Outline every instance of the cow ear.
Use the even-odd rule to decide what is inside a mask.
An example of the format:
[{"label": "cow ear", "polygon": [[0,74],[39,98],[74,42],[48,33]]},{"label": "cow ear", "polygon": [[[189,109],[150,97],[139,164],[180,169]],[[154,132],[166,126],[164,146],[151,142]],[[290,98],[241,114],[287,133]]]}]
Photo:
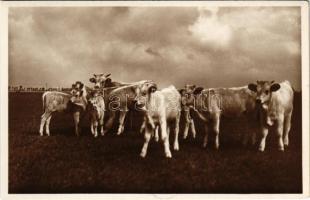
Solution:
[{"label": "cow ear", "polygon": [[105,77],[108,77],[112,74],[110,73],[108,74],[106,74]]},{"label": "cow ear", "polygon": [[183,96],[185,95],[185,89],[180,89],[178,90],[182,97]]},{"label": "cow ear", "polygon": [[274,92],[280,89],[281,86],[279,85],[281,84],[275,83],[271,85],[270,91],[273,92]]},{"label": "cow ear", "polygon": [[204,88],[200,87],[198,87],[194,89],[193,94],[196,95],[201,94],[201,92],[202,92]]},{"label": "cow ear", "polygon": [[107,78],[104,82],[104,87],[110,87],[112,82],[111,78]]},{"label": "cow ear", "polygon": [[254,92],[257,92],[257,85],[252,83],[251,82],[248,86],[248,89]]},{"label": "cow ear", "polygon": [[84,85],[81,81],[80,83],[80,88],[81,90],[84,86]]},{"label": "cow ear", "polygon": [[75,84],[72,84],[72,88],[75,88]]},{"label": "cow ear", "polygon": [[95,83],[95,78],[90,78],[89,81],[93,83]]}]

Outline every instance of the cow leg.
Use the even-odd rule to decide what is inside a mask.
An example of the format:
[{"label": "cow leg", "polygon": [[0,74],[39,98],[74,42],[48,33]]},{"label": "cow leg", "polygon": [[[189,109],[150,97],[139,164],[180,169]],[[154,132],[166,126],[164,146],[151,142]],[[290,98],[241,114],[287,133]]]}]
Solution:
[{"label": "cow leg", "polygon": [[186,139],[188,135],[189,129],[189,128],[191,121],[189,115],[189,111],[185,111],[185,125],[184,130],[183,139]]},{"label": "cow leg", "polygon": [[206,122],[205,127],[205,134],[203,144],[203,148],[206,148],[208,143],[208,125]]},{"label": "cow leg", "polygon": [[107,121],[104,125],[104,134],[108,132],[111,128],[115,119],[116,115],[116,112],[114,111],[112,111],[109,113],[110,115]]},{"label": "cow leg", "polygon": [[94,126],[94,121],[91,121],[91,126],[90,124],[91,130],[92,135],[95,135]]},{"label": "cow leg", "polygon": [[167,124],[166,119],[161,119],[160,122],[161,133],[161,137],[164,147],[165,155],[167,158],[171,158],[172,157],[169,145],[169,134],[167,132]]},{"label": "cow leg", "polygon": [[286,114],[284,121],[284,145],[286,148],[289,144],[289,133],[291,126],[291,117],[292,113],[291,113],[287,115]]},{"label": "cow leg", "polygon": [[96,138],[98,135],[98,120],[95,120],[94,123],[94,137]]},{"label": "cow leg", "polygon": [[41,118],[40,129],[39,130],[40,136],[43,136],[43,132],[44,126],[46,122],[46,113],[45,113],[43,114],[42,114]]},{"label": "cow leg", "polygon": [[150,127],[146,126],[144,136],[145,141],[144,139],[144,144],[140,154],[141,157],[144,158],[146,156],[147,152],[148,145],[151,138],[152,129],[151,131]]},{"label": "cow leg", "polygon": [[52,116],[51,114],[50,114],[46,121],[46,133],[49,137],[50,135],[50,131],[49,127]]},{"label": "cow leg", "polygon": [[195,120],[191,119],[190,122],[191,131],[194,139],[196,138],[196,131],[194,121]]},{"label": "cow leg", "polygon": [[124,123],[127,111],[120,111],[119,121],[119,125],[117,133],[117,135],[120,135],[124,130]]},{"label": "cow leg", "polygon": [[155,141],[158,142],[159,140],[159,135],[158,130],[159,132],[159,127],[160,126],[156,125],[155,130]]},{"label": "cow leg", "polygon": [[174,134],[175,134],[174,137],[175,135],[174,142],[174,150],[178,151],[179,149],[178,134],[179,136],[179,127],[180,117],[178,116],[175,121]]},{"label": "cow leg", "polygon": [[103,137],[104,135],[104,131],[103,127],[104,123],[104,118],[103,115],[100,119],[100,133]]},{"label": "cow leg", "polygon": [[268,134],[268,127],[263,126],[261,129],[262,136],[259,147],[259,151],[263,152],[265,149],[266,138]]},{"label": "cow leg", "polygon": [[170,133],[170,128],[167,124],[167,135],[169,139]]},{"label": "cow leg", "polygon": [[283,136],[283,129],[284,119],[282,119],[284,118],[280,119],[277,121],[277,125],[276,134],[278,138],[278,150],[280,151],[284,151]]},{"label": "cow leg", "polygon": [[183,136],[183,139],[186,139],[188,135],[190,123],[186,121],[185,124]]},{"label": "cow leg", "polygon": [[79,136],[79,124],[80,116],[80,112],[74,112],[73,117],[74,118],[75,132],[76,136]]},{"label": "cow leg", "polygon": [[213,130],[215,134],[215,148],[218,149],[219,149],[219,130],[220,120],[220,116],[218,113],[215,117],[215,119],[213,125]]},{"label": "cow leg", "polygon": [[141,135],[143,133],[145,129],[146,123],[145,118],[141,126],[140,131]]}]

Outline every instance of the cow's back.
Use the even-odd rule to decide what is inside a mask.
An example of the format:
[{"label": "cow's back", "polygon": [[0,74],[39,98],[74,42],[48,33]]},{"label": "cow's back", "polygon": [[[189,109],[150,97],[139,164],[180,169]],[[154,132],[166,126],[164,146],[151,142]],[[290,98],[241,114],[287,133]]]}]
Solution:
[{"label": "cow's back", "polygon": [[70,95],[65,93],[59,92],[46,92],[43,94],[43,98],[45,110],[54,111],[61,111],[67,108],[67,105],[70,99]]},{"label": "cow's back", "polygon": [[[126,110],[133,107],[133,105],[135,97],[135,87],[137,86],[127,86],[125,87],[120,87],[115,89],[109,90],[105,93],[105,98],[106,106],[107,106],[112,102],[118,103],[120,105],[120,109],[122,110]],[[107,108],[109,108],[108,106]]]},{"label": "cow's back", "polygon": [[161,92],[164,98],[164,102],[166,111],[167,119],[173,119],[178,115],[181,110],[181,96],[177,89],[173,86],[169,86],[169,87],[162,89]]},{"label": "cow's back", "polygon": [[212,112],[221,112],[225,116],[230,117],[234,117],[252,113],[255,109],[255,97],[251,91],[246,87],[237,87],[235,88],[213,88],[204,90],[202,94],[203,94],[205,98],[203,100],[204,105],[208,110]]}]

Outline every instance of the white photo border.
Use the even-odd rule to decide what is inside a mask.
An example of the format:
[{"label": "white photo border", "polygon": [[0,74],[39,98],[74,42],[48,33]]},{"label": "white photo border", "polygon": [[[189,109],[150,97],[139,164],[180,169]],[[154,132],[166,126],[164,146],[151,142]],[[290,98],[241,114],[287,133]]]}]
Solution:
[{"label": "white photo border", "polygon": [[[4,199],[85,199],[138,199],[201,199],[210,198],[223,199],[255,198],[259,199],[266,198],[272,199],[303,198],[309,196],[309,141],[309,59],[309,3],[306,1],[100,1],[67,1],[63,2],[57,1],[24,1],[6,2],[0,1],[0,42],[1,52],[0,56],[1,76],[1,85],[0,89],[1,95],[0,104],[1,121],[0,125],[1,131],[1,135],[0,139],[1,145],[1,197]],[[205,6],[229,6],[233,7],[248,6],[296,6],[301,8],[301,21],[302,75],[302,144],[302,164],[303,194],[157,194],[67,194],[9,194],[8,191],[8,10],[12,7],[82,7],[93,7],[102,6],[109,7],[113,6],[144,7],[182,7]]]}]

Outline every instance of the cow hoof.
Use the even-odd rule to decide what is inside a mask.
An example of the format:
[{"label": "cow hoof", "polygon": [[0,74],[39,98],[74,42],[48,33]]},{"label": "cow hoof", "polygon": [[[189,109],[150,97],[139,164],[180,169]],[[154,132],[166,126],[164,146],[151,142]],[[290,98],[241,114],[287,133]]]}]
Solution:
[{"label": "cow hoof", "polygon": [[103,136],[109,131],[101,131],[101,135]]},{"label": "cow hoof", "polygon": [[279,146],[278,151],[283,152],[284,152],[284,147],[280,147]]},{"label": "cow hoof", "polygon": [[172,158],[171,152],[166,152],[166,158]]},{"label": "cow hoof", "polygon": [[264,152],[264,149],[263,148],[259,148],[258,151],[260,152]]},{"label": "cow hoof", "polygon": [[179,145],[174,145],[174,149],[175,151],[179,151]]},{"label": "cow hoof", "polygon": [[147,153],[141,152],[140,155],[140,157],[145,158],[146,154]]},{"label": "cow hoof", "polygon": [[159,137],[155,137],[155,141],[158,142],[159,141]]},{"label": "cow hoof", "polygon": [[172,157],[171,153],[170,155],[166,155],[166,158],[172,158]]}]

